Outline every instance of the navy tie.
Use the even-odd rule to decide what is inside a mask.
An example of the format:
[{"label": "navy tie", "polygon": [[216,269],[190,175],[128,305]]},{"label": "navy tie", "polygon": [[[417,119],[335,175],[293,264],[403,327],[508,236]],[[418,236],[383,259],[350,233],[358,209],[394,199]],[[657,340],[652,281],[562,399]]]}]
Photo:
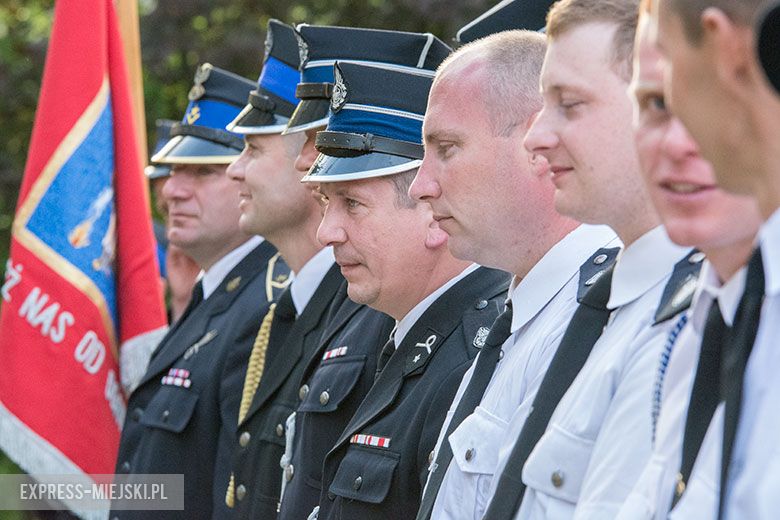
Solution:
[{"label": "navy tie", "polygon": [[555,409],[586,361],[593,347],[601,335],[611,314],[607,307],[610,294],[612,276],[614,265],[604,272],[582,299],[570,322],[538,390],[528,417],[511,452],[506,465],[499,478],[495,493],[482,520],[513,519],[520,506],[526,487],[522,480],[522,469],[531,452],[544,433]]},{"label": "navy tie", "polygon": [[481,401],[483,395],[491,379],[500,357],[502,346],[511,334],[512,309],[510,304],[505,311],[497,317],[488,335],[476,362],[472,376],[461,399],[456,408],[441,444],[426,487],[416,519],[421,520],[429,520],[439,490],[453,456],[448,438],[467,416],[472,414]]},{"label": "navy tie", "polygon": [[723,446],[721,465],[721,472],[719,510],[719,519],[723,517],[729,477],[729,468],[733,451],[733,446],[737,431],[741,406],[745,368],[757,334],[764,293],[764,274],[760,248],[754,252],[748,265],[745,290],[739,304],[729,342],[724,345],[722,358],[721,377],[721,389],[725,403]]}]

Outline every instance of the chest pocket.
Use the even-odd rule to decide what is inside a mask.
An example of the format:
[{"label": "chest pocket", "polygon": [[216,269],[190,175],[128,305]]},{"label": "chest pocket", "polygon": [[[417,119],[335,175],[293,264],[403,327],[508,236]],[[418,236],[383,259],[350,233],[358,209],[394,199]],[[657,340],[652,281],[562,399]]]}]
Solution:
[{"label": "chest pocket", "polygon": [[180,433],[185,429],[193,414],[199,397],[197,393],[191,390],[175,387],[167,387],[163,386],[150,402],[140,419],[140,423],[148,427],[157,428],[176,433]]},{"label": "chest pocket", "polygon": [[468,474],[483,474],[492,475],[496,469],[498,462],[498,452],[500,444],[495,439],[502,439],[507,428],[507,423],[501,419],[491,414],[482,407],[477,407],[474,413],[467,417],[450,436],[449,440],[454,459],[461,471]]},{"label": "chest pocket", "polygon": [[309,389],[297,411],[307,413],[329,413],[335,411],[342,402],[349,396],[363,372],[367,356],[346,356],[322,362],[315,372],[308,384]]},{"label": "chest pocket", "polygon": [[540,440],[534,449],[524,467],[523,478],[527,485],[545,494],[572,504],[577,502],[593,448],[594,442],[574,435],[553,424]]},{"label": "chest pocket", "polygon": [[350,446],[338,469],[329,489],[330,492],[342,497],[368,503],[377,504],[383,502],[387,495],[391,485],[394,473],[400,458],[399,454],[382,449],[359,446]]}]

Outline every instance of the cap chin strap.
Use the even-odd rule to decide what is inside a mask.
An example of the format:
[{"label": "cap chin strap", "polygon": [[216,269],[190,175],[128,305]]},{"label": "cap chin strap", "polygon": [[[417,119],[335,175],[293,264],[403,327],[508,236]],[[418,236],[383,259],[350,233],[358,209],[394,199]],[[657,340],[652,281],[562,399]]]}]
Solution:
[{"label": "cap chin strap", "polygon": [[330,99],[333,91],[333,83],[299,83],[296,88],[296,97],[301,100],[312,99]]},{"label": "cap chin strap", "polygon": [[370,134],[360,134],[331,131],[321,131],[316,134],[315,147],[318,151],[334,157],[354,157],[368,153],[377,152],[422,160],[424,153],[423,145]]}]

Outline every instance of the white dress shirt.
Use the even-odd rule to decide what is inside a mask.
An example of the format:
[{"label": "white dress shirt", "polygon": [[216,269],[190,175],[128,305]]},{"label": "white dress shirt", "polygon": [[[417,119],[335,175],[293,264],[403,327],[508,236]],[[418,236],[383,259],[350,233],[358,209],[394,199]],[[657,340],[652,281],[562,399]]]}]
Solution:
[{"label": "white dress shirt", "polygon": [[[556,350],[577,303],[576,299],[580,266],[600,247],[616,247],[620,245],[612,230],[603,226],[581,225],[550,249],[522,280],[513,282],[510,293],[513,309],[511,335],[502,346],[503,356],[499,362],[479,406],[448,438],[454,456],[445,475],[432,512],[432,519],[480,519],[487,505],[492,478],[500,462],[504,463],[528,414],[528,410],[549,363]],[[475,370],[473,365],[464,376],[444,423],[435,449],[434,460],[453,414]]]},{"label": "white dress shirt", "polygon": [[745,268],[741,269],[723,286],[711,264],[704,261],[690,309],[683,316],[678,318],[678,325],[684,326],[678,335],[673,332],[667,339],[666,346],[671,349],[667,364],[662,358],[656,372],[657,378],[663,377],[661,384],[660,409],[655,430],[653,452],[639,479],[616,517],[621,520],[666,519],[670,508],[681,462],[685,423],[694,378],[698,363],[702,337],[711,305],[719,301],[724,320],[728,325],[732,323],[738,301],[744,286]]},{"label": "white dress shirt", "polygon": [[554,412],[547,430],[524,465],[523,480],[527,488],[517,519],[589,519],[600,520],[614,518],[639,476],[651,454],[651,417],[649,410],[659,356],[674,319],[653,327],[654,315],[664,288],[674,266],[688,251],[670,242],[662,226],[645,234],[623,251],[614,270],[608,307],[615,310],[585,364]]},{"label": "white dress shirt", "polygon": [[335,259],[332,247],[325,247],[316,254],[301,268],[299,272],[293,275],[290,288],[292,298],[297,314],[301,314],[312,297],[327,273],[334,263]]},{"label": "white dress shirt", "polygon": [[208,298],[219,286],[232,269],[250,253],[254,249],[260,245],[264,240],[261,236],[253,236],[244,243],[225,255],[219,260],[207,271],[201,271],[197,279],[202,280],[203,296],[204,299]]},{"label": "white dress shirt", "polygon": [[766,221],[760,232],[761,249],[765,278],[765,295],[757,336],[746,368],[740,417],[734,444],[729,476],[728,494],[724,505],[725,519],[731,520],[750,519],[776,519],[780,514],[780,445],[777,440],[780,427],[780,350],[777,343],[780,336],[780,209]]},{"label": "white dress shirt", "polygon": [[702,444],[684,492],[680,500],[667,517],[671,520],[716,520],[718,512],[723,431],[724,404],[722,401],[716,409]]}]

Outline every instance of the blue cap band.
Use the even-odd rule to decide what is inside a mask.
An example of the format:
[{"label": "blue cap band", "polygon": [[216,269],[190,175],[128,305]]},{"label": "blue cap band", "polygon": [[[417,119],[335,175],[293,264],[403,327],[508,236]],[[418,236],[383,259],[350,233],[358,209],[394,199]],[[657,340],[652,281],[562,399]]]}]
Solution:
[{"label": "blue cap band", "polygon": [[347,105],[337,112],[331,114],[328,126],[328,131],[364,134],[370,133],[375,135],[412,143],[421,143],[422,129],[422,118],[409,114],[413,117],[405,117],[401,115],[395,115],[373,111],[369,109],[365,110]]},{"label": "blue cap band", "polygon": [[186,124],[206,127],[225,131],[226,126],[239,114],[241,108],[224,102],[206,99],[198,99],[190,102],[181,123]]},{"label": "blue cap band", "polygon": [[333,63],[331,63],[307,67],[303,69],[300,75],[300,83],[333,83],[334,81]]},{"label": "blue cap band", "polygon": [[272,93],[294,105],[298,103],[295,93],[296,87],[300,79],[300,72],[296,69],[273,57],[269,56],[264,65],[258,82],[260,87],[265,90]]}]

